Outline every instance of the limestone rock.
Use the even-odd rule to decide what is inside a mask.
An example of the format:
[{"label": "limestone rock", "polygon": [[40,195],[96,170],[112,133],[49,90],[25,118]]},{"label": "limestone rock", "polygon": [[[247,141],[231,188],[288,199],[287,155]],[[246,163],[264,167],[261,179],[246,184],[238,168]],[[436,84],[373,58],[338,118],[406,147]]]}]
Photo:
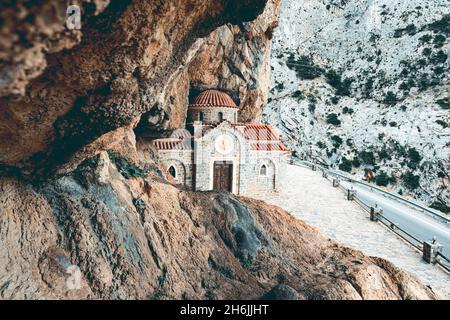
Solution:
[{"label": "limestone rock", "polygon": [[172,107],[166,104],[166,92],[180,100],[188,95],[188,87],[179,85],[179,81],[175,81],[195,56],[198,40],[206,37],[217,28],[228,23],[237,24],[253,20],[264,11],[267,0],[212,0],[190,1],[181,0],[159,1],[132,0],[128,1],[81,1],[83,22],[81,30],[65,30],[65,6],[48,0],[26,6],[19,2],[0,5],[2,19],[0,56],[3,61],[0,70],[0,164],[3,168],[14,167],[31,171],[36,168],[53,167],[64,163],[77,151],[106,133],[134,123],[143,113],[150,112],[152,117],[150,122],[156,130],[177,127],[183,122],[183,110],[185,103]]},{"label": "limestone rock", "polygon": [[271,289],[271,290],[262,297],[263,300],[304,300],[304,297],[300,296],[298,292],[296,290],[289,286],[282,284],[280,284]]},{"label": "limestone rock", "polygon": [[[177,299],[258,299],[271,290],[275,298],[337,299],[437,299],[433,291],[419,283],[416,279],[381,259],[368,258],[361,253],[344,247],[328,239],[319,231],[294,218],[280,208],[271,206],[260,201],[224,194],[187,192],[161,181],[157,175],[127,178],[120,174],[118,165],[111,162],[107,153],[102,153],[100,159],[86,162],[74,171],[34,187],[25,183],[7,179],[0,179],[0,204],[2,211],[0,218],[0,297],[4,299],[34,298]],[[81,285],[71,290],[65,289],[74,278],[81,278]],[[109,175],[95,174],[108,168]]]}]

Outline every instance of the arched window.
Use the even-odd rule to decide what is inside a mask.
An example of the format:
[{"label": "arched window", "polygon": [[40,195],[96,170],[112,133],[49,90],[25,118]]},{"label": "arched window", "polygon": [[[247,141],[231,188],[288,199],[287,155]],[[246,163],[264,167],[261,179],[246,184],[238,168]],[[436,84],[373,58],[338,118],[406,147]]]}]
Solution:
[{"label": "arched window", "polygon": [[267,174],[267,166],[264,164],[263,164],[260,169],[260,175],[262,176],[266,176]]},{"label": "arched window", "polygon": [[221,122],[223,121],[223,112],[219,112],[218,115],[218,121]]},{"label": "arched window", "polygon": [[200,121],[204,121],[204,112],[201,111],[199,114],[199,119]]},{"label": "arched window", "polygon": [[174,178],[176,178],[177,174],[176,175],[176,170],[174,166],[170,166],[168,170],[169,174]]}]

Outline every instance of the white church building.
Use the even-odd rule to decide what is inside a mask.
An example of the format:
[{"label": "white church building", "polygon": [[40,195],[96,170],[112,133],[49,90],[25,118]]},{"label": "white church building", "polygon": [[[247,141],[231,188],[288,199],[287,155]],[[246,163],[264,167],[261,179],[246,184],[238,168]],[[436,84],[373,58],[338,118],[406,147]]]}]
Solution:
[{"label": "white church building", "polygon": [[269,125],[250,123],[237,123],[239,108],[228,94],[215,90],[208,90],[199,94],[188,108],[186,130],[175,130],[170,138],[158,139],[153,142],[164,168],[173,178],[176,184],[195,191],[207,191],[214,190],[231,192],[235,194],[251,194],[275,191],[280,186],[290,152],[284,145],[273,127]]}]

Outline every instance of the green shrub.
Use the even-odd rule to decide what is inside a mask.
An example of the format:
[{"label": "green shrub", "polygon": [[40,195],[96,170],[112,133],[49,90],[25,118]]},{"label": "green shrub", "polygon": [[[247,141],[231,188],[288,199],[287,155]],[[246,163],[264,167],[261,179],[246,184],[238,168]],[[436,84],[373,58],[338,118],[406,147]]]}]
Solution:
[{"label": "green shrub", "polygon": [[355,81],[351,78],[348,78],[342,79],[342,73],[333,70],[329,70],[325,75],[329,84],[336,89],[336,94],[340,96],[351,96],[351,84]]},{"label": "green shrub", "polygon": [[277,82],[275,87],[278,91],[282,91],[285,87],[284,84],[285,83]]},{"label": "green shrub", "polygon": [[291,53],[288,58],[286,64],[291,70],[295,70],[298,78],[303,79],[309,80],[314,79],[322,75],[322,69],[314,64],[313,60],[307,56],[300,56],[297,60],[294,54]]},{"label": "green shrub", "polygon": [[315,144],[321,149],[323,149],[327,146],[322,142],[320,141]]},{"label": "green shrub", "polygon": [[411,78],[406,81],[402,82],[399,87],[399,89],[403,91],[408,92],[415,86],[415,81]]},{"label": "green shrub", "polygon": [[339,103],[340,99],[338,96],[335,96],[331,98],[331,102],[335,105],[337,105]]},{"label": "green shrub", "polygon": [[414,190],[418,188],[420,186],[419,181],[420,177],[416,175],[415,175],[411,172],[406,172],[402,177],[403,183],[406,188],[410,190]]},{"label": "green shrub", "polygon": [[430,61],[429,59],[430,63],[437,65],[440,64],[444,64],[447,60],[448,59],[448,55],[441,50],[440,51],[431,56]]},{"label": "green shrub", "polygon": [[358,158],[354,158],[352,161],[352,165],[356,168],[359,168],[361,165],[361,163],[359,159]]},{"label": "green shrub", "polygon": [[416,34],[417,30],[416,26],[413,24],[411,24],[406,27],[407,28],[399,29],[395,30],[394,35],[395,38],[398,38],[403,36],[404,35],[409,34],[407,35],[412,35]]},{"label": "green shrub", "polygon": [[428,29],[431,30],[436,33],[442,33],[447,36],[449,36],[450,34],[450,14],[446,14],[441,20],[437,21],[434,22],[428,25]]},{"label": "green shrub", "polygon": [[292,93],[291,97],[292,97],[298,100],[304,100],[305,98],[305,97],[302,91],[298,90],[296,90],[296,91]]},{"label": "green shrub", "polygon": [[351,147],[355,147],[354,146],[352,139],[347,139],[346,142],[347,146]]},{"label": "green shrub", "polygon": [[410,148],[408,151],[408,156],[412,162],[419,163],[422,159],[422,158],[419,152],[414,148]]},{"label": "green shrub", "polygon": [[450,97],[447,97],[436,101],[436,105],[437,104],[442,108],[446,110],[450,109]]},{"label": "green shrub", "polygon": [[446,37],[443,35],[439,34],[435,36],[433,43],[434,43],[436,48],[440,48],[444,45],[446,41]]},{"label": "green shrub", "polygon": [[339,166],[339,170],[346,172],[351,172],[352,168],[352,162],[344,157],[343,157]]},{"label": "green shrub", "polygon": [[384,103],[390,105],[395,105],[398,101],[397,96],[394,92],[390,91],[388,91],[384,99]]},{"label": "green shrub", "polygon": [[438,201],[434,202],[433,202],[430,207],[431,208],[435,209],[447,214],[450,213],[450,206],[447,205],[447,204],[440,202],[436,202]]},{"label": "green shrub", "polygon": [[144,170],[135,165],[130,162],[124,157],[118,154],[117,154],[111,150],[108,150],[108,154],[110,159],[116,166],[119,172],[127,179],[140,177],[144,177],[146,175],[145,174]]},{"label": "green shrub", "polygon": [[369,77],[364,85],[364,93],[366,97],[370,97],[370,96],[372,93],[374,86],[374,79]]},{"label": "green shrub", "polygon": [[426,34],[419,38],[419,41],[423,43],[428,43],[433,39],[432,35],[428,34]]},{"label": "green shrub", "polygon": [[333,140],[333,145],[335,148],[339,148],[342,145],[343,141],[339,136],[335,135],[334,134],[331,138],[332,142]]},{"label": "green shrub", "polygon": [[344,107],[343,110],[343,114],[350,114],[350,115],[354,113],[354,110],[352,108]]},{"label": "green shrub", "polygon": [[383,149],[378,152],[378,156],[380,160],[384,160],[386,159],[391,160],[391,156],[390,155],[387,151],[386,149]]},{"label": "green shrub", "polygon": [[436,120],[436,123],[440,125],[444,128],[447,128],[448,127],[448,123],[444,121],[440,120]]},{"label": "green shrub", "polygon": [[329,113],[326,118],[326,122],[335,126],[339,126],[341,123],[341,122],[338,117],[337,114],[333,113]]},{"label": "green shrub", "polygon": [[432,49],[430,48],[424,48],[422,52],[422,54],[426,56],[430,56],[432,52]]},{"label": "green shrub", "polygon": [[373,152],[369,151],[363,151],[359,153],[359,156],[363,163],[369,165],[375,165],[375,158]]},{"label": "green shrub", "polygon": [[390,179],[386,172],[382,171],[380,171],[375,177],[375,182],[378,186],[382,186],[385,187],[390,183]]}]

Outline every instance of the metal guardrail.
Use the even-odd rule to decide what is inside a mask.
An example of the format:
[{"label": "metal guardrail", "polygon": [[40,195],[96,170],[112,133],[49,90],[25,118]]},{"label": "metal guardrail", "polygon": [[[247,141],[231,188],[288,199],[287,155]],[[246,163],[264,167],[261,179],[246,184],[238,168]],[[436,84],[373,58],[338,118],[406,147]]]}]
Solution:
[{"label": "metal guardrail", "polygon": [[[401,238],[423,254],[423,247],[425,242],[419,239],[411,234],[396,223],[392,221],[382,214],[377,214],[378,221],[387,227]],[[308,168],[315,168],[312,166],[315,166],[323,172],[326,179],[330,181],[335,180],[330,177],[330,174],[336,176],[340,177],[350,182],[358,183],[375,189],[378,191],[391,195],[400,200],[407,202],[416,207],[425,208],[408,200],[407,200],[376,187],[363,183],[327,169],[322,166],[304,161],[291,161],[292,164]],[[447,257],[440,252],[437,252],[435,262],[448,272],[450,272],[450,258]],[[354,193],[351,198],[366,211],[370,213],[373,208],[367,204]],[[338,183],[338,187],[344,192],[346,193],[350,191]],[[448,223],[450,219],[439,215],[440,218],[444,218]],[[434,214],[431,210],[426,210],[428,211]]]},{"label": "metal guardrail", "polygon": [[338,176],[350,182],[359,184],[369,188],[374,189],[386,195],[393,197],[402,202],[406,203],[411,206],[415,207],[430,214],[435,217],[438,218],[447,223],[450,224],[450,219],[439,213],[431,209],[421,205],[420,204],[404,198],[400,196],[390,192],[384,190],[376,186],[359,181],[347,176],[331,170],[322,166],[307,161],[301,160],[293,161],[293,164],[300,164],[305,167],[316,166],[322,170],[326,170],[329,174],[333,175]]},{"label": "metal guardrail", "polygon": [[[447,271],[450,272],[450,259],[443,255],[439,252],[437,254],[438,257],[442,259],[441,261],[438,258],[437,263]],[[447,262],[442,262],[442,261],[443,260]]]}]

